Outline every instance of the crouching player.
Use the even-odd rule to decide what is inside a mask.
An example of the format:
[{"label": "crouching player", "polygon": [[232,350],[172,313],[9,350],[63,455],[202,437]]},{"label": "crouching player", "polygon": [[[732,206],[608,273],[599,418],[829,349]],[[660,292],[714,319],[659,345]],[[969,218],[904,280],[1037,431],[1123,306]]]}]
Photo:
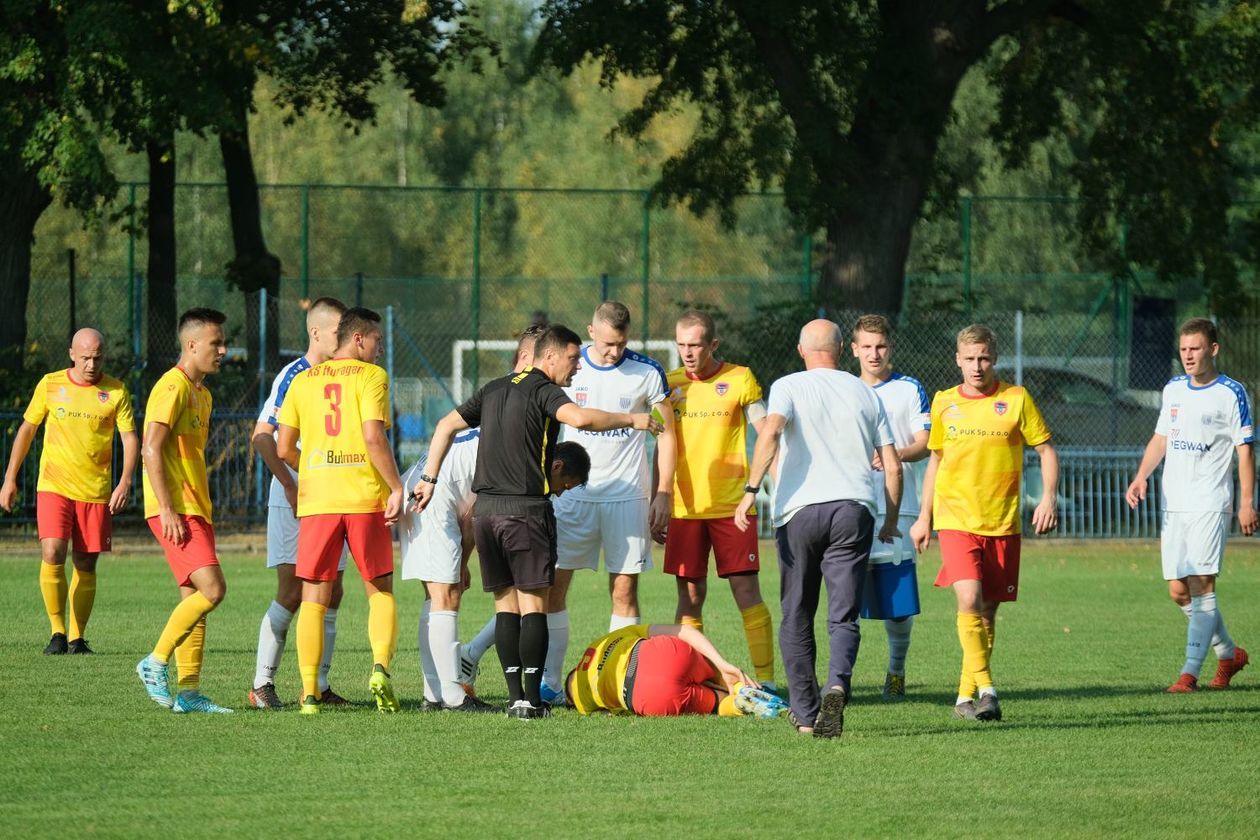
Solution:
[{"label": "crouching player", "polygon": [[786,714],[788,706],[776,696],[760,689],[759,684],[722,657],[716,648],[699,630],[685,625],[633,625],[606,634],[590,644],[577,667],[568,673],[565,683],[566,703],[584,715],[602,711],[650,716],[676,716],[688,714],[746,715],[767,718]]}]

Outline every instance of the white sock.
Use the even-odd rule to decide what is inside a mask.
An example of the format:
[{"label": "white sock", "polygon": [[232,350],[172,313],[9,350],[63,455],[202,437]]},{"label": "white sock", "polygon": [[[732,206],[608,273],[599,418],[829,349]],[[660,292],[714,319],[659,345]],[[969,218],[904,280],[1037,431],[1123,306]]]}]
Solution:
[{"label": "white sock", "polygon": [[555,691],[560,691],[564,680],[563,666],[569,639],[569,619],[567,609],[554,613],[548,613],[546,618],[549,637],[543,680],[544,684]]},{"label": "white sock", "polygon": [[910,646],[911,632],[914,621],[913,616],[900,620],[884,620],[889,649],[889,660],[888,669],[889,673],[904,676],[906,655]]},{"label": "white sock", "polygon": [[461,656],[476,664],[495,643],[496,618],[492,615],[488,621],[468,644],[461,646]]},{"label": "white sock", "polygon": [[975,698],[968,696],[961,695],[957,695],[956,700],[956,705],[961,705],[968,702],[974,702]]},{"label": "white sock", "polygon": [[330,689],[329,675],[336,639],[336,624],[337,608],[328,608],[325,613],[324,626],[324,639],[323,654],[318,675],[318,686],[321,693]]},{"label": "white sock", "polygon": [[640,615],[622,616],[613,613],[610,617],[609,628],[609,633],[627,627],[637,625],[641,623],[641,619]]},{"label": "white sock", "polygon": [[997,696],[997,692],[993,686],[986,686],[984,687],[980,687],[978,693],[981,698],[987,695],[993,696],[995,699]]},{"label": "white sock", "polygon": [[431,702],[439,702],[441,698],[441,688],[435,659],[432,652],[430,635],[431,619],[431,600],[427,599],[423,602],[420,614],[418,638],[418,644],[423,677],[423,692],[425,699]]},{"label": "white sock", "polygon": [[[1211,644],[1219,659],[1231,659],[1234,654],[1235,644],[1230,636],[1229,636],[1218,608],[1217,614],[1219,618],[1211,640]],[[1178,605],[1188,620],[1192,617],[1193,611],[1192,604]]]},{"label": "white sock", "polygon": [[256,662],[256,671],[253,688],[259,688],[269,683],[274,685],[276,673],[280,663],[287,637],[287,633],[295,615],[273,600],[261,621]]},{"label": "white sock", "polygon": [[454,611],[430,611],[428,621],[430,655],[434,663],[439,687],[440,698],[447,706],[456,706],[463,702],[466,693],[459,682],[459,670],[458,613]]},{"label": "white sock", "polygon": [[1181,672],[1198,678],[1218,620],[1215,593],[1210,593],[1190,599],[1192,610],[1187,631],[1186,659]]}]

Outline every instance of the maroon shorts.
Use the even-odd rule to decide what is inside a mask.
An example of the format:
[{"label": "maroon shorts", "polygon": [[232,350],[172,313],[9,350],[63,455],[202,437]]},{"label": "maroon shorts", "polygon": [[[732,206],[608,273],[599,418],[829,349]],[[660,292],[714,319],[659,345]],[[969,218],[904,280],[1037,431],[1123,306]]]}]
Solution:
[{"label": "maroon shorts", "polygon": [[75,501],[56,493],[37,491],[37,527],[39,539],[57,539],[69,541],[74,552],[81,553],[98,553],[111,551],[112,517],[105,503]]},{"label": "maroon shorts", "polygon": [[170,542],[163,537],[160,516],[148,517],[147,522],[162,548],[177,584],[181,586],[191,586],[190,575],[200,568],[219,564],[216,551],[213,526],[200,516],[189,516],[178,514],[184,525],[186,532],[184,542],[180,544]]},{"label": "maroon shorts", "polygon": [[316,514],[300,517],[297,558],[295,574],[299,579],[317,581],[331,581],[337,577],[343,546],[347,546],[364,580],[371,580],[394,572],[392,535],[382,512],[350,514]]},{"label": "maroon shorts", "polygon": [[737,529],[733,517],[706,519],[688,519],[672,518],[669,524],[665,548],[664,571],[681,578],[704,579],[708,574],[708,557],[712,548],[718,577],[725,578],[733,574],[759,573],[759,553],[756,520],[750,518],[750,527],[744,531]]},{"label": "maroon shorts", "polygon": [[711,714],[717,706],[717,695],[713,688],[702,684],[706,681],[715,679],[713,668],[707,660],[691,646],[674,636],[654,636],[638,643],[636,675],[631,695],[631,703],[634,713],[645,716],[674,716],[686,714]]},{"label": "maroon shorts", "polygon": [[943,529],[938,536],[942,557],[942,565],[934,586],[945,587],[962,580],[976,580],[981,582],[983,599],[990,602],[1015,601],[1018,593],[1021,535],[988,536]]}]

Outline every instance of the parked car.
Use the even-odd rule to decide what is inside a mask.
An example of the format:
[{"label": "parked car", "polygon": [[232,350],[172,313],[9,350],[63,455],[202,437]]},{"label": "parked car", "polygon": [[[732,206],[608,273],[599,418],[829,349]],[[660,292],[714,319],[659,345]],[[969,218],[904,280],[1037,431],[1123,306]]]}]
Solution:
[{"label": "parked car", "polygon": [[[1112,387],[1109,383],[1077,371],[1049,367],[1033,366],[1023,368],[1023,385],[1029,390],[1052,432],[1052,440],[1056,446],[1125,447],[1144,446],[1154,431],[1158,410],[1144,405],[1133,397]],[[1007,381],[1014,381],[1014,371],[1004,367],[998,370],[1001,378]]]}]

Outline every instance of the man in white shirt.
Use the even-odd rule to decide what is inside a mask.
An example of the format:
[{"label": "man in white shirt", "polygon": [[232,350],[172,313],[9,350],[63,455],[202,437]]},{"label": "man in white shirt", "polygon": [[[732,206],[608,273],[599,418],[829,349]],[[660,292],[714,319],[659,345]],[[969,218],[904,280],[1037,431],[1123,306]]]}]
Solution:
[{"label": "man in white shirt", "polygon": [[652,568],[652,534],[664,530],[669,520],[675,456],[673,413],[665,402],[669,392],[664,370],[656,360],[627,349],[631,320],[628,308],[618,301],[603,301],[595,311],[587,331],[591,342],[582,348],[581,366],[565,391],[580,407],[632,413],[657,410],[665,429],[657,439],[659,474],[654,485],[647,454],[647,433],[628,429],[598,432],[562,427],[561,441],[578,441],[591,456],[591,473],[587,483],[553,499],[557,531],[557,558],[555,580],[549,594],[547,609],[549,644],[541,694],[545,703],[563,702],[564,660],[570,634],[566,595],[576,569],[597,571],[602,550],[612,600],[609,632],[642,623],[637,591],[638,576]]},{"label": "man in white shirt", "polygon": [[1254,504],[1255,471],[1251,406],[1242,384],[1216,371],[1215,358],[1219,350],[1215,325],[1205,318],[1186,320],[1179,332],[1179,357],[1186,374],[1172,378],[1164,388],[1158,422],[1125,498],[1133,509],[1146,497],[1147,479],[1163,460],[1161,552],[1164,576],[1169,582],[1169,595],[1188,617],[1186,658],[1179,677],[1167,690],[1172,693],[1193,692],[1210,643],[1218,658],[1218,668],[1209,688],[1224,689],[1249,662],[1248,653],[1231,639],[1217,604],[1216,581],[1223,558],[1229,519],[1232,513],[1231,463],[1236,452],[1240,492],[1238,519],[1241,532],[1249,536],[1256,531],[1257,515]]},{"label": "man in white shirt", "polygon": [[[877,538],[886,543],[896,537],[902,473],[894,439],[883,407],[873,391],[853,375],[838,369],[842,341],[839,327],[833,322],[815,319],[802,328],[798,345],[806,370],[780,378],[771,387],[768,410],[757,440],[745,493],[733,517],[737,528],[747,530],[758,488],[778,458],[772,505],[781,576],[781,650],[788,681],[792,720],[800,732],[812,732],[815,737],[832,738],[841,735],[853,664],[860,642],[858,619],[867,562],[873,540],[877,500],[869,475],[876,452],[883,463],[886,510]],[[827,622],[831,642],[827,689],[821,698],[815,672],[814,618],[823,580],[827,585]]]},{"label": "man in white shirt", "polygon": [[[872,546],[862,604],[862,618],[883,619],[888,640],[889,658],[882,697],[887,700],[902,700],[905,696],[905,662],[909,647],[914,615],[920,612],[914,545],[909,536],[911,526],[919,513],[917,464],[928,456],[927,443],[931,426],[929,397],[919,381],[901,372],[894,372],[891,362],[891,323],[882,315],[863,315],[853,329],[852,353],[859,362],[861,380],[875,390],[886,412],[902,467],[902,491],[898,529],[902,534],[887,544],[876,540]],[[886,513],[882,466],[871,471],[872,487],[877,500],[877,517]]]}]

